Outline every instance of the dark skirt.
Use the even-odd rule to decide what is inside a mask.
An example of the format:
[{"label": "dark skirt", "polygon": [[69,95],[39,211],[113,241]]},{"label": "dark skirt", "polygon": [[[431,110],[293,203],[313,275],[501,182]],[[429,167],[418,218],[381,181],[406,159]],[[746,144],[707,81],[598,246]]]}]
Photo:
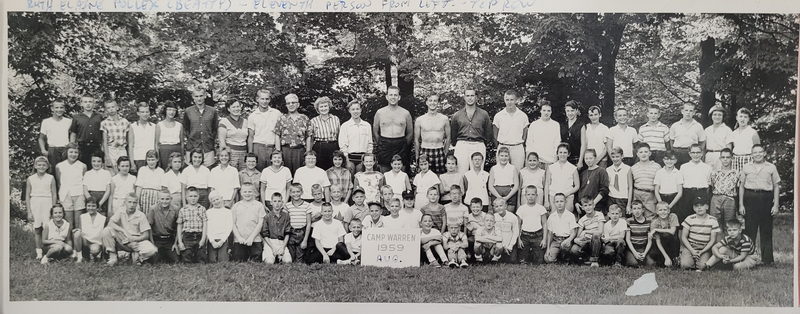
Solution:
[{"label": "dark skirt", "polygon": [[169,157],[171,153],[176,152],[181,154],[181,160],[183,160],[183,155],[182,148],[180,144],[175,144],[169,145],[159,144],[159,155],[160,165],[166,172],[171,168]]},{"label": "dark skirt", "polygon": [[333,166],[333,152],[340,149],[338,142],[332,141],[327,141],[323,142],[315,142],[312,149],[317,155],[317,161],[316,165],[324,170],[326,170]]}]

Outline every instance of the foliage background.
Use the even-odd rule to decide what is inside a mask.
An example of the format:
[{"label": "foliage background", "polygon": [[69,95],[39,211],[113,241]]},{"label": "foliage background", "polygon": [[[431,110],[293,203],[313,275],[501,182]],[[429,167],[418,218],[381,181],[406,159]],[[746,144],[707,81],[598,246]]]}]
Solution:
[{"label": "foliage background", "polygon": [[[698,120],[708,125],[707,109],[718,103],[733,112],[744,106],[754,111],[755,124],[783,180],[781,200],[782,210],[790,210],[794,193],[794,131],[797,72],[798,23],[793,15],[671,14],[552,14],[288,13],[42,13],[9,12],[10,181],[14,195],[19,195],[38,150],[36,142],[40,121],[50,115],[48,104],[58,98],[66,100],[69,113],[76,112],[79,95],[91,94],[100,99],[114,98],[124,103],[123,112],[130,116],[132,102],[146,101],[158,112],[160,101],[173,100],[185,107],[191,102],[185,87],[201,82],[211,94],[210,104],[237,98],[252,106],[256,89],[271,87],[274,106],[283,110],[283,95],[293,92],[301,96],[301,112],[314,116],[312,101],[322,95],[334,100],[334,113],[346,119],[345,103],[355,98],[365,101],[364,119],[371,121],[376,109],[384,105],[383,90],[391,84],[401,87],[401,104],[416,116],[424,112],[423,98],[433,92],[441,94],[448,114],[463,106],[460,93],[465,85],[477,87],[482,105],[492,115],[502,108],[502,92],[507,89],[521,90],[525,96],[522,108],[532,119],[537,118],[536,100],[546,98],[555,103],[554,119],[564,120],[563,105],[568,100],[579,100],[585,109],[594,104],[602,107],[604,123],[611,125],[614,106],[626,106],[633,114],[632,126],[644,124],[646,107],[655,103],[663,108],[662,122],[670,124],[678,119],[681,103],[699,104]],[[23,217],[19,201],[12,201],[12,216]],[[726,121],[731,127],[735,122],[732,115]]]}]

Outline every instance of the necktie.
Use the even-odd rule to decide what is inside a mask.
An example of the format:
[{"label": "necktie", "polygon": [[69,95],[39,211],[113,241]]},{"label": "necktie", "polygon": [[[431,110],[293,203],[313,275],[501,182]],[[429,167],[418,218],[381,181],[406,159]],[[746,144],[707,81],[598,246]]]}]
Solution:
[{"label": "necktie", "polygon": [[619,170],[618,168],[615,172],[614,181],[613,185],[615,190],[619,190]]}]

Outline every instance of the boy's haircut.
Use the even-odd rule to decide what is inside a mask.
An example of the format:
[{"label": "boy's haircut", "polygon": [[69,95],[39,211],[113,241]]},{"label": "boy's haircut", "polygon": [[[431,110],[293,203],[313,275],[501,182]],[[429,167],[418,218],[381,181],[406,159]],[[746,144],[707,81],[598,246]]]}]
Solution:
[{"label": "boy's haircut", "polygon": [[245,182],[241,183],[241,188],[243,189],[245,187],[254,187],[253,183],[251,182]]},{"label": "boy's haircut", "polygon": [[50,209],[50,215],[52,216],[55,208],[61,208],[63,213],[64,209],[64,208],[62,204],[60,203],[55,203]]},{"label": "boy's haircut", "polygon": [[400,155],[396,154],[394,155],[393,155],[391,159],[391,163],[395,162],[396,161],[400,161],[402,164],[402,157]]},{"label": "boy's haircut", "polygon": [[303,155],[307,157],[310,156],[312,156],[317,157],[317,156],[316,152],[312,150],[309,150]]},{"label": "boy's haircut", "polygon": [[198,189],[197,188],[193,186],[189,186],[187,189],[187,193],[194,192],[198,192]]},{"label": "boy's haircut", "polygon": [[656,208],[658,208],[660,206],[666,206],[668,209],[669,205],[668,203],[664,201],[661,201],[656,203]]},{"label": "boy's haircut", "polygon": [[695,207],[697,206],[708,205],[708,201],[706,198],[702,197],[697,197],[692,200],[692,206]]},{"label": "boy's haircut", "polygon": [[90,157],[92,158],[97,157],[101,159],[102,160],[104,160],[105,156],[105,153],[101,150],[97,149],[99,150],[95,150],[92,152]]},{"label": "boy's haircut", "polygon": [[138,199],[138,195],[134,192],[131,192],[126,195],[126,198],[131,198]]},{"label": "boy's haircut", "polygon": [[691,103],[684,103],[682,107],[683,108],[687,106],[691,106],[693,111],[694,110],[696,109],[696,108],[695,104]]},{"label": "boy's haircut", "polygon": [[436,191],[437,193],[439,192],[438,188],[439,187],[433,186],[429,188],[428,187],[427,192],[433,191]]},{"label": "boy's haircut", "polygon": [[[428,214],[423,214],[420,218],[420,223],[422,219],[427,216],[428,217],[433,220],[432,215]],[[492,216],[493,218],[493,215],[486,215],[488,218],[488,216]]]},{"label": "boy's haircut", "polygon": [[322,191],[323,189],[321,185],[319,184],[313,184],[311,187],[311,189],[312,193],[316,191]]},{"label": "boy's haircut", "polygon": [[275,150],[277,151],[273,151],[270,155],[270,160],[273,156],[277,155],[282,157],[282,153],[283,152]]},{"label": "boy's haircut", "polygon": [[475,152],[471,154],[470,159],[474,158],[476,156],[481,156],[479,157],[484,158],[483,154],[480,152]]},{"label": "boy's haircut", "polygon": [[568,107],[572,108],[576,110],[580,110],[580,103],[576,100],[570,100],[565,103],[565,108]]},{"label": "boy's haircut", "polygon": [[664,155],[663,159],[676,159],[677,157],[674,151],[672,150],[667,150],[664,154]]},{"label": "boy's haircut", "polygon": [[651,148],[649,144],[644,142],[640,142],[638,145],[637,149],[636,149],[637,151],[642,148],[648,148],[646,149],[651,150]]},{"label": "boy's haircut", "polygon": [[580,200],[581,203],[592,203],[592,197],[588,196],[589,195],[585,195],[581,197]]},{"label": "boy's haircut", "polygon": [[617,146],[614,146],[610,151],[610,153],[616,154],[623,155],[623,151],[621,147]]},{"label": "boy's haircut", "polygon": [[595,105],[588,107],[587,113],[588,112],[594,112],[601,113],[601,111],[599,107]]},{"label": "boy's haircut", "polygon": [[742,225],[741,221],[740,221],[736,219],[730,219],[725,222],[727,228],[737,228],[741,229]]},{"label": "boy's haircut", "polygon": [[751,149],[760,148],[763,150],[764,150],[764,146],[761,144],[754,144]]},{"label": "boy's haircut", "polygon": [[211,201],[218,198],[222,199],[223,197],[222,193],[220,192],[218,192],[220,191],[216,189],[208,193],[208,200]]},{"label": "boy's haircut", "polygon": [[360,188],[357,188],[353,190],[352,196],[356,196],[354,195],[359,194],[365,195],[365,191],[364,190]]},{"label": "boy's haircut", "polygon": [[361,224],[363,222],[358,218],[352,218],[350,221],[349,225],[351,226],[355,223]]},{"label": "boy's haircut", "polygon": [[470,204],[478,204],[483,205],[482,200],[480,198],[476,197],[475,197],[470,200]]},{"label": "boy's haircut", "polygon": [[378,188],[381,193],[385,191],[385,190],[392,191],[393,191],[393,189],[390,185],[386,184],[383,185]]},{"label": "boy's haircut", "polygon": [[357,105],[360,107],[361,107],[361,102],[358,100],[354,100],[356,99],[352,100],[347,104],[347,109],[349,110],[352,106]]},{"label": "boy's haircut", "polygon": [[550,101],[546,99],[541,99],[537,101],[537,105],[540,107],[540,111],[542,107],[547,106],[551,108],[552,110],[552,105]]},{"label": "boy's haircut", "polygon": [[294,182],[290,184],[290,188],[297,188],[301,190],[302,192],[303,188],[303,187],[300,183]]},{"label": "boy's haircut", "polygon": [[451,192],[453,190],[458,190],[460,192],[462,191],[461,186],[457,185],[452,185],[450,188]]},{"label": "boy's haircut", "polygon": [[499,155],[501,153],[511,154],[510,153],[509,147],[503,146],[497,149],[497,155]]},{"label": "boy's haircut", "polygon": [[690,145],[689,150],[693,149],[694,148],[698,148],[702,150],[701,146],[697,143]]},{"label": "boy's haircut", "polygon": [[383,208],[383,205],[377,202],[371,202],[367,203],[368,208],[370,208],[374,206],[379,206],[377,207]]},{"label": "boy's haircut", "polygon": [[400,200],[396,198],[392,198],[389,203],[389,204],[398,203],[398,205],[401,205],[401,201]]},{"label": "boy's haircut", "polygon": [[90,196],[86,198],[85,199],[85,204],[89,205],[87,204],[91,203],[97,205],[98,205],[98,201],[95,197],[91,196]]},{"label": "boy's haircut", "polygon": [[652,104],[648,106],[648,109],[652,109],[656,110],[660,112],[661,111],[661,107],[655,104]]},{"label": "boy's haircut", "polygon": [[245,161],[249,158],[254,158],[257,163],[258,161],[258,156],[251,152],[246,154],[244,159]]},{"label": "boy's haircut", "polygon": [[519,93],[515,90],[511,89],[504,91],[504,95],[512,96],[516,98],[519,98]]},{"label": "boy's haircut", "polygon": [[65,102],[61,99],[57,99],[53,101],[52,101],[50,105],[50,107],[52,107],[56,104],[65,104]]},{"label": "boy's haircut", "polygon": [[121,156],[117,159],[116,163],[118,167],[122,162],[126,162],[126,161],[130,163],[130,160],[128,156]]},{"label": "boy's haircut", "polygon": [[536,186],[532,185],[528,185],[524,188],[527,190],[533,190],[534,192],[538,192],[538,188]]},{"label": "boy's haircut", "polygon": [[461,223],[459,222],[454,222],[452,223],[448,223],[447,225],[448,231],[452,229],[460,229],[461,225]]},{"label": "boy's haircut", "polygon": [[321,207],[328,207],[332,208],[332,204],[329,202],[323,202],[321,205]]},{"label": "boy's haircut", "polygon": [[159,155],[157,151],[152,149],[146,152],[146,158],[151,158],[159,159]]},{"label": "boy's haircut", "polygon": [[541,158],[539,157],[538,153],[534,152],[530,152],[526,155],[526,159],[531,158],[529,157],[533,156],[537,158],[537,160]]},{"label": "boy's haircut", "polygon": [[332,154],[332,160],[337,157],[343,159],[341,160],[345,160],[346,159],[344,153],[340,150],[335,150]]},{"label": "boy's haircut", "polygon": [[608,212],[616,211],[621,212],[621,207],[619,205],[615,204],[611,204],[608,209]]},{"label": "boy's haircut", "polygon": [[595,157],[597,157],[597,154],[595,149],[593,148],[590,148],[586,149],[584,154],[589,153],[590,153]]},{"label": "boy's haircut", "polygon": [[558,192],[560,193],[556,193],[553,197],[554,199],[559,196],[564,197],[562,198],[566,198],[566,195],[564,193]]},{"label": "boy's haircut", "polygon": [[271,197],[272,198],[278,197],[282,199],[283,199],[283,197],[281,193],[280,192],[276,192],[272,194]]},{"label": "boy's haircut", "polygon": [[343,188],[342,185],[337,183],[338,184],[332,184],[329,188],[332,192],[335,189],[339,189],[340,191],[344,189]]},{"label": "boy's haircut", "polygon": [[727,154],[732,155],[732,152],[730,148],[726,147],[724,148],[720,151],[720,156],[723,153],[729,153]]},{"label": "boy's haircut", "polygon": [[415,199],[415,196],[413,191],[411,190],[406,190],[402,192],[402,198],[405,200],[411,200]]},{"label": "boy's haircut", "polygon": [[453,153],[449,152],[448,153],[446,156],[446,161],[450,161],[452,160],[455,164],[459,164],[458,163],[457,159]]},{"label": "boy's haircut", "polygon": [[399,92],[400,89],[398,89],[400,88],[394,85],[390,86],[387,89],[387,93],[388,95],[388,91],[391,90],[397,90]]},{"label": "boy's haircut", "polygon": [[139,102],[136,107],[137,111],[137,113],[140,108],[147,108],[148,112],[150,111],[150,107],[148,103],[144,102]]},{"label": "boy's haircut", "polygon": [[639,205],[637,206],[643,206],[643,203],[639,200],[633,200],[631,203],[631,207]]},{"label": "boy's haircut", "polygon": [[429,162],[428,157],[428,155],[424,153],[421,153],[418,158],[418,162]]}]

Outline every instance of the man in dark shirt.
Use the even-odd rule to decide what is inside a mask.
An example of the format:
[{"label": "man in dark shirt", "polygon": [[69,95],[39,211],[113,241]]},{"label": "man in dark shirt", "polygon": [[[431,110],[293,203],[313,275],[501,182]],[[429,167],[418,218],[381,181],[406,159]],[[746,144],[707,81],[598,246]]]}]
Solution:
[{"label": "man in dark shirt", "polygon": [[451,134],[450,138],[454,147],[454,154],[458,163],[458,171],[461,175],[465,173],[472,167],[471,156],[474,152],[480,152],[486,160],[486,141],[494,139],[493,134],[492,121],[487,111],[477,107],[477,98],[475,88],[467,87],[464,93],[465,107],[456,112],[451,119]]},{"label": "man in dark shirt", "polygon": [[154,245],[159,249],[155,257],[154,262],[161,262],[174,263],[178,261],[176,237],[178,210],[174,209],[170,206],[171,200],[171,194],[166,190],[162,190],[159,194],[159,208],[151,210],[146,214],[147,219],[151,227],[151,232]]},{"label": "man in dark shirt", "polygon": [[[565,110],[567,118],[567,122],[560,123],[561,129],[561,139],[568,144],[570,154],[567,160],[579,169],[584,167],[583,156],[581,150],[582,144],[581,131],[585,123],[580,117],[580,111],[579,102],[572,100],[565,103]],[[605,167],[605,165],[601,165],[600,166]]]},{"label": "man in dark shirt", "polygon": [[191,91],[194,105],[185,110],[183,122],[184,132],[187,136],[188,140],[186,146],[186,163],[191,164],[191,152],[196,149],[203,151],[204,166],[211,167],[215,162],[215,142],[217,134],[219,119],[218,114],[216,109],[205,104],[207,93],[201,86],[194,86]]},{"label": "man in dark shirt", "polygon": [[81,105],[83,111],[74,115],[69,131],[70,135],[70,142],[77,143],[79,148],[80,154],[79,160],[89,167],[91,164],[91,156],[93,152],[101,150],[102,140],[101,123],[104,119],[101,114],[93,112],[97,101],[91,96],[81,96]]}]

